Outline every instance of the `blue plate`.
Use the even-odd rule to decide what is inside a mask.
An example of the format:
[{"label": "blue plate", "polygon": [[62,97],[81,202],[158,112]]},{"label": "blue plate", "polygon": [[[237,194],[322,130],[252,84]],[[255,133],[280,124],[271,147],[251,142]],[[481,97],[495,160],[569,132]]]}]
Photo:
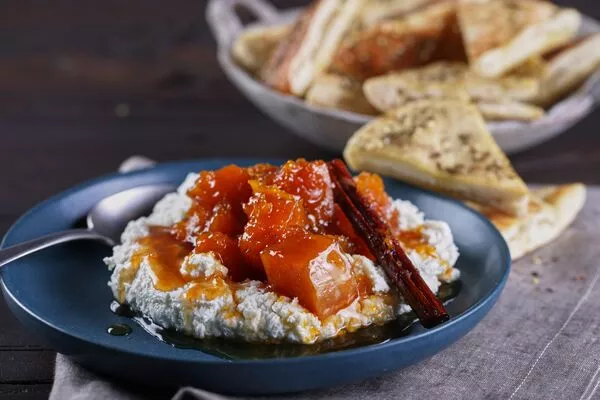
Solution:
[{"label": "blue plate", "polygon": [[[488,312],[495,303],[503,288],[509,274],[510,260],[508,249],[502,237],[486,219],[459,203],[388,179],[386,186],[391,196],[411,200],[430,217],[449,222],[461,253],[458,264],[461,273],[461,288],[457,297],[448,307],[451,320],[429,331],[415,323],[405,334],[381,343],[314,355],[291,355],[283,351],[279,357],[251,359],[230,359],[199,350],[176,348],[160,341],[135,324],[131,324],[133,331],[129,336],[117,337],[106,333],[107,326],[117,323],[132,323],[128,318],[114,315],[109,308],[112,298],[107,284],[109,273],[101,260],[111,252],[109,248],[100,244],[83,242],[61,245],[22,259],[1,270],[3,293],[10,308],[23,324],[43,338],[55,349],[94,371],[144,384],[177,385],[194,385],[211,390],[240,394],[268,394],[298,391],[342,384],[377,376],[420,361],[437,353],[469,332]],[[66,191],[38,205],[17,221],[4,238],[3,248],[51,232],[71,228],[102,198],[125,189],[152,183],[180,183],[189,171],[212,169],[231,163],[246,165],[262,162],[278,163],[279,160],[230,159],[226,160],[207,160],[166,164],[139,172],[100,178]]]}]

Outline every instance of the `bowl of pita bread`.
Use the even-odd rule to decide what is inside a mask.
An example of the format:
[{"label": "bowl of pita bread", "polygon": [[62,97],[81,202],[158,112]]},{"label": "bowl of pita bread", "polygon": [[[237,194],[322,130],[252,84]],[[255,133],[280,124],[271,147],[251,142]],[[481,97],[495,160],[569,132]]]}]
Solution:
[{"label": "bowl of pita bread", "polygon": [[[452,100],[472,105],[480,114],[499,147],[508,153],[524,150],[564,132],[592,111],[600,92],[600,23],[570,8],[563,8],[544,0],[315,0],[302,9],[280,11],[265,0],[212,0],[207,7],[207,19],[218,42],[218,60],[229,80],[264,113],[293,132],[327,149],[342,152],[351,136],[369,122],[414,102],[431,99]],[[245,27],[236,12],[239,7],[249,10],[258,21]]]}]

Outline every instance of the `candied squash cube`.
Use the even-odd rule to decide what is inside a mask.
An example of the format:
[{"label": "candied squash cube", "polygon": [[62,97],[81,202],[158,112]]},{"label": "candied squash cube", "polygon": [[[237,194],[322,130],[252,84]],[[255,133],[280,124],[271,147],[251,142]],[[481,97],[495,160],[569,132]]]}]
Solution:
[{"label": "candied squash cube", "polygon": [[277,242],[282,235],[291,230],[304,229],[308,222],[302,201],[274,186],[268,186],[262,185],[256,181],[250,181],[254,192],[248,203],[244,204],[244,211],[248,217],[248,221],[245,227],[244,232],[239,241],[240,248],[249,263],[260,270],[264,269],[259,254],[267,245]]},{"label": "candied squash cube", "polygon": [[373,205],[375,209],[382,218],[387,221],[391,202],[390,198],[385,191],[384,184],[382,178],[378,175],[365,172],[361,172],[355,179],[357,190],[358,192],[365,200]]},{"label": "candied squash cube", "polygon": [[205,207],[212,208],[219,203],[223,201],[241,207],[241,204],[247,201],[252,192],[248,182],[250,177],[246,169],[233,165],[229,165],[215,171],[202,171],[200,174],[193,187],[188,190],[188,196]]},{"label": "candied squash cube", "polygon": [[356,232],[350,221],[339,206],[335,203],[334,210],[334,214],[333,223],[330,228],[329,232],[335,235],[340,235],[346,240],[340,240],[341,247],[346,253],[363,255],[373,261],[375,261],[375,259],[366,243]]},{"label": "candied squash cube", "polygon": [[327,166],[324,161],[317,161],[309,162],[303,159],[293,161],[289,161],[283,165],[276,175],[273,182],[276,186],[288,193],[299,196],[303,200],[305,209],[313,231],[318,231],[320,227],[327,226],[333,217],[333,209],[334,203],[331,180]]},{"label": "candied squash cube", "polygon": [[243,231],[245,223],[247,219],[240,205],[236,207],[227,202],[224,201],[219,203],[213,208],[211,217],[207,224],[207,230],[211,232],[220,232],[229,235],[234,235],[241,234]]},{"label": "candied squash cube", "polygon": [[253,166],[246,168],[251,180],[256,180],[263,184],[268,185],[272,185],[274,178],[276,174],[280,168],[271,164],[264,163],[260,164],[257,164]]},{"label": "candied squash cube", "polygon": [[246,265],[245,261],[238,247],[237,239],[216,231],[215,233],[202,233],[197,236],[196,241],[196,245],[194,251],[197,253],[207,253],[212,252],[228,270],[228,276],[234,281],[242,281],[248,278],[258,278],[256,271]]},{"label": "candied squash cube", "polygon": [[292,298],[298,298],[300,304],[321,318],[325,318],[334,314],[351,304],[358,297],[358,289],[356,281],[352,275],[350,262],[342,253],[334,237],[324,235],[308,233],[298,233],[284,237],[279,243],[267,247],[260,253],[269,284],[279,293]]}]

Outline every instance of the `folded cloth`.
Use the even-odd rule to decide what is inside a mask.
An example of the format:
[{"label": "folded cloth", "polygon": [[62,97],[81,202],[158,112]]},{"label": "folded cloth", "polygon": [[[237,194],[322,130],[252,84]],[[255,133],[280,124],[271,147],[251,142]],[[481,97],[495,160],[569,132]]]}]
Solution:
[{"label": "folded cloth", "polygon": [[[495,308],[472,332],[448,349],[417,365],[364,382],[340,387],[285,396],[290,399],[416,399],[570,399],[589,400],[600,397],[600,342],[597,338],[600,327],[600,314],[596,311],[600,300],[600,247],[597,242],[600,235],[600,187],[591,187],[588,191],[588,200],[577,221],[552,244],[515,263],[505,290]],[[118,384],[78,367],[65,357],[57,355],[55,380],[50,400],[91,399],[127,399],[152,398],[145,392],[151,389]],[[213,400],[221,400],[225,397],[198,389],[186,388],[157,394],[155,389],[150,392],[161,398]]]}]

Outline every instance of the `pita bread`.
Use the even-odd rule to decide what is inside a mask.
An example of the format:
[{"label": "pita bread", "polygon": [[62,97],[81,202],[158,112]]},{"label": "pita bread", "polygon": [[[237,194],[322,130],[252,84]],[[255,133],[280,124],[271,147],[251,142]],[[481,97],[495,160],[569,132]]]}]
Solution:
[{"label": "pita bread", "polygon": [[355,25],[364,0],[316,0],[308,7],[298,19],[288,36],[278,44],[277,48],[273,52],[261,74],[263,81],[268,85],[282,92],[303,96],[315,78],[328,67],[335,51],[343,38]]},{"label": "pita bread", "polygon": [[477,107],[486,121],[514,121],[531,122],[537,120],[545,115],[545,110],[534,105],[513,101],[509,101],[489,102],[481,101],[476,103]]},{"label": "pita bread", "polygon": [[515,260],[549,243],[558,237],[574,220],[584,205],[586,196],[586,189],[584,185],[576,183],[556,186],[547,186],[532,189],[532,195],[530,200],[528,213],[526,217],[518,218],[506,215],[491,208],[471,203],[466,204],[486,215],[504,237],[509,247],[512,259]]},{"label": "pita bread", "polygon": [[277,45],[290,31],[291,25],[287,24],[270,26],[250,28],[243,32],[236,40],[232,48],[232,56],[236,63],[252,74],[257,74],[268,59],[274,49]]},{"label": "pita bread", "polygon": [[533,57],[541,55],[566,43],[576,35],[581,22],[581,15],[575,9],[560,9],[549,2],[534,0],[461,0],[458,10],[458,18],[470,64],[476,73],[485,77],[496,77],[501,76]]},{"label": "pita bread", "polygon": [[464,102],[452,100],[420,100],[396,109],[384,116],[375,119],[356,132],[346,145],[344,156],[350,167],[359,170],[366,170],[394,177],[425,188],[485,204],[489,204],[510,215],[523,215],[527,214],[528,189],[513,169],[505,155],[492,138],[480,114],[475,106]]},{"label": "pita bread", "polygon": [[470,101],[470,97],[466,89],[463,77],[465,72],[461,64],[456,64],[456,69],[453,64],[449,64],[446,70],[429,67],[408,70],[397,73],[393,73],[368,79],[363,85],[363,91],[368,101],[377,109],[382,112],[387,112],[416,100],[425,99],[449,99],[466,102]]},{"label": "pita bread", "polygon": [[359,30],[341,43],[334,56],[329,71],[348,76],[360,81],[392,71],[424,65],[438,59],[443,59],[464,61],[466,58],[456,18],[456,5],[452,2],[442,2],[398,20],[381,22],[367,29]]},{"label": "pita bread", "polygon": [[600,66],[600,34],[595,34],[589,36],[582,40],[578,39],[571,45],[551,57],[547,58],[547,70],[541,83],[541,89],[538,97],[534,99],[535,103],[544,106],[549,106],[556,102],[582,85]]},{"label": "pita bread", "polygon": [[370,104],[364,96],[361,83],[355,81],[349,78],[332,74],[325,74],[318,77],[307,93],[306,98],[306,103],[320,107],[339,109],[369,115],[374,115],[378,114],[377,110]]},{"label": "pita bread", "polygon": [[392,19],[396,19],[405,16],[410,13],[436,3],[444,1],[456,1],[454,0],[371,0],[366,3],[361,15],[362,19],[362,25],[365,27],[371,26],[383,20]]},{"label": "pita bread", "polygon": [[537,107],[520,104],[515,102],[533,98],[539,94],[539,79],[523,75],[511,75],[495,79],[483,78],[470,71],[465,63],[437,62],[421,68],[410,69],[372,78],[365,81],[363,88],[365,95],[371,104],[380,111],[385,112],[414,100],[426,98],[441,98],[467,101],[471,99],[483,105],[481,111],[491,120],[510,119],[512,114],[516,120],[531,120],[539,118],[543,111]]}]

